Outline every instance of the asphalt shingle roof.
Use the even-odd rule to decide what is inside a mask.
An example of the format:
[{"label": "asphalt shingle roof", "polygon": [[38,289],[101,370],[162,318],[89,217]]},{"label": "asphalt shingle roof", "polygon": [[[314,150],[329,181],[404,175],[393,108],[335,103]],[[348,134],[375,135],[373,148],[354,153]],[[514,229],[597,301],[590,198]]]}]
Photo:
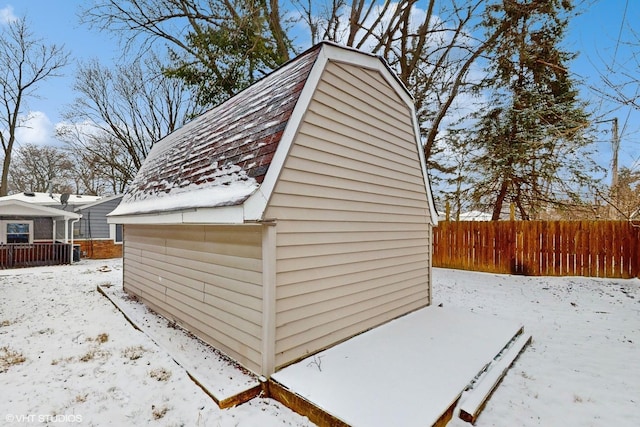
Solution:
[{"label": "asphalt shingle roof", "polygon": [[[226,196],[199,201],[200,207],[210,207],[240,204],[261,184],[270,165],[285,128],[320,50],[321,45],[317,45],[260,80],[240,93],[200,116],[156,143],[123,198],[122,205],[161,198],[168,201],[172,195],[194,190],[210,189],[222,186],[238,186],[240,192],[226,191]],[[187,207],[165,203],[164,210]],[[129,213],[139,213],[134,211],[128,209]]]}]

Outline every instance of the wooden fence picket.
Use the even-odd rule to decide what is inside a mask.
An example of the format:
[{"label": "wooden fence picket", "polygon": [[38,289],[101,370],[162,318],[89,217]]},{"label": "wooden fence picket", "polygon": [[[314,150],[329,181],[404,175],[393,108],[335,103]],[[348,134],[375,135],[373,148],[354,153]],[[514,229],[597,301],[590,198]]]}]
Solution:
[{"label": "wooden fence picket", "polygon": [[640,277],[640,228],[626,221],[463,221],[449,222],[443,221],[434,229],[433,246],[433,263],[435,267],[455,268],[498,273],[533,275],[565,276],[570,275],[617,278]]}]

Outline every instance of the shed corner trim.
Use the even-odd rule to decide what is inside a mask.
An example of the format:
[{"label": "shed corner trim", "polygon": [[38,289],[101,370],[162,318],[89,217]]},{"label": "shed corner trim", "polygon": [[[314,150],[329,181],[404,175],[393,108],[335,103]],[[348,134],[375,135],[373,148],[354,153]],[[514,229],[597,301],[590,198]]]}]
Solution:
[{"label": "shed corner trim", "polygon": [[268,170],[263,181],[257,190],[243,203],[246,221],[260,221],[263,216],[280,175],[283,167],[306,111],[314,95],[316,89],[329,58],[326,53],[325,49],[328,45],[325,45],[320,52],[308,76],[299,98],[289,119]]}]

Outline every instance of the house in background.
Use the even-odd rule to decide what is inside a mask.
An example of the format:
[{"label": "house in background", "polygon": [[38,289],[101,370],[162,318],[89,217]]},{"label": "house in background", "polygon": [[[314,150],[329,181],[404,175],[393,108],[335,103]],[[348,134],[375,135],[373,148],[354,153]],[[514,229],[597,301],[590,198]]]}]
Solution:
[{"label": "house in background", "polygon": [[281,367],[431,303],[431,229],[437,221],[412,98],[382,58],[323,41],[242,92],[155,143],[119,206],[108,216],[111,224],[124,224],[124,289],[258,374],[269,376]]},{"label": "house in background", "polygon": [[74,220],[66,230],[59,222],[55,227],[55,218],[59,216],[59,212],[54,212],[55,215],[31,216],[27,214],[24,219],[31,218],[30,243],[41,243],[57,241],[68,241],[72,238],[79,249],[79,255],[91,258],[110,258],[122,256],[122,227],[107,224],[106,214],[113,210],[121,200],[122,195],[108,197],[37,192],[22,192],[0,198],[0,202],[5,201],[17,201],[34,206],[50,208],[69,213],[75,213]]},{"label": "house in background", "polygon": [[107,214],[114,210],[118,206],[123,196],[121,195],[114,195],[75,207],[73,211],[83,216],[74,226],[73,230],[75,243],[80,245],[82,257],[97,259],[117,258],[122,256],[122,248],[123,236],[121,224],[108,224],[107,219]]},{"label": "house in background", "polygon": [[447,218],[446,214],[439,215],[439,221],[445,221],[449,220],[456,221],[491,221],[492,217],[492,213],[485,212],[476,210],[470,210],[472,211],[463,212],[459,214],[457,219],[455,215],[451,215],[451,218]]},{"label": "house in background", "polygon": [[[0,200],[0,268],[28,267],[29,266],[67,264],[73,261],[73,237],[71,232],[74,223],[80,220],[79,214],[41,205],[28,203],[20,200],[3,197]],[[61,240],[54,238],[58,233],[62,236]]]}]

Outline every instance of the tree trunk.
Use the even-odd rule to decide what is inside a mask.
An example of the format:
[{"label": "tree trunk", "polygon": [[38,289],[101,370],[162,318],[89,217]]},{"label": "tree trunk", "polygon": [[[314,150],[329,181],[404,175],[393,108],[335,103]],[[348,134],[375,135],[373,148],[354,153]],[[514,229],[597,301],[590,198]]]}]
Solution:
[{"label": "tree trunk", "polygon": [[280,63],[283,63],[290,59],[287,44],[287,36],[282,27],[279,9],[279,0],[269,0],[270,7],[268,12],[269,20],[269,26],[277,47],[277,51]]},{"label": "tree trunk", "polygon": [[8,176],[11,159],[11,150],[13,143],[12,139],[9,142],[8,149],[4,150],[5,154],[3,164],[2,175],[0,183],[0,196],[8,196]]},{"label": "tree trunk", "polygon": [[507,179],[503,180],[496,200],[493,211],[492,216],[492,221],[496,221],[500,219],[500,215],[504,201],[505,200],[508,188],[508,184]]}]

